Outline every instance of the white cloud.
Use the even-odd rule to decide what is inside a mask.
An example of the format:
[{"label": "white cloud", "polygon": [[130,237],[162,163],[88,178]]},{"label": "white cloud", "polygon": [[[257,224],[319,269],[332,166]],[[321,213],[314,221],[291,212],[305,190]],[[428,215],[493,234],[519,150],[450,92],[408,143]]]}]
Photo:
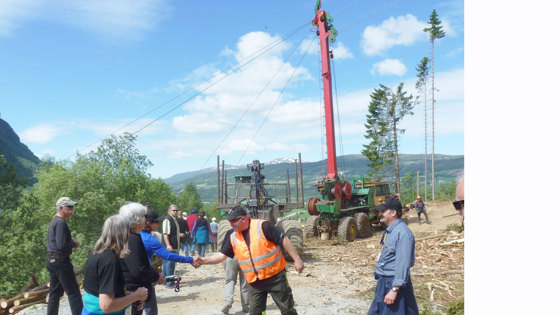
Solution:
[{"label": "white cloud", "polygon": [[384,21],[378,26],[367,26],[362,34],[361,46],[364,53],[369,56],[380,55],[393,46],[400,45],[410,46],[415,42],[426,38],[426,35],[422,29],[429,26],[425,23],[420,21],[414,16],[410,14],[396,18],[392,17]]},{"label": "white cloud", "polygon": [[382,61],[374,64],[371,69],[370,72],[373,76],[378,75],[392,75],[401,76],[405,74],[407,70],[406,66],[400,61],[395,59],[386,59]]},{"label": "white cloud", "polygon": [[168,12],[169,8],[165,0],[108,0],[86,1],[60,0],[37,0],[33,1],[27,0],[5,0],[0,3],[0,35],[11,35],[17,27],[26,20],[49,20],[58,23],[65,24],[92,32],[106,38],[123,40],[140,39],[145,31],[151,31]]},{"label": "white cloud", "polygon": [[344,46],[345,45],[341,42],[336,45],[334,45],[333,50],[332,48],[333,52],[334,59],[341,60],[346,59],[350,59],[354,57],[353,55],[348,48]]},{"label": "white cloud", "polygon": [[58,126],[54,124],[44,123],[46,124],[42,124],[35,126],[31,127],[23,131],[21,134],[22,141],[25,143],[34,143],[41,144],[49,142],[56,137],[61,134],[63,130]]}]

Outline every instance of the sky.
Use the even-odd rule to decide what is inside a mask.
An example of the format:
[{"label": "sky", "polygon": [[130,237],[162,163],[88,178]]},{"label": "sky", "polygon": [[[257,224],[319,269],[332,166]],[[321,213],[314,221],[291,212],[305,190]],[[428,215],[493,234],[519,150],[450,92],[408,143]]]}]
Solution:
[{"label": "sky", "polygon": [[[296,158],[299,152],[305,162],[326,159],[320,65],[316,29],[310,23],[314,16],[315,1],[199,1],[125,0],[78,1],[64,0],[2,0],[0,6],[0,114],[36,155],[72,160],[77,151],[83,154],[93,149],[107,136],[128,131],[137,135],[137,148],[154,164],[148,171],[153,177],[167,178],[178,173],[216,166],[216,154],[228,164],[246,164],[255,159],[265,162],[284,157]],[[324,0],[321,7],[332,15],[338,35],[333,45],[334,80],[333,85],[337,154],[359,154],[366,142],[364,124],[371,93],[382,84],[394,89],[401,81],[409,94],[422,96],[412,115],[403,120],[398,127],[406,130],[399,138],[399,153],[424,154],[424,94],[416,90],[416,67],[422,58],[431,56],[431,43],[423,31],[432,11],[436,10],[446,33],[445,37],[435,41],[435,154],[464,155],[464,1],[363,0],[349,1]],[[431,99],[428,95],[428,154],[431,154]]]}]

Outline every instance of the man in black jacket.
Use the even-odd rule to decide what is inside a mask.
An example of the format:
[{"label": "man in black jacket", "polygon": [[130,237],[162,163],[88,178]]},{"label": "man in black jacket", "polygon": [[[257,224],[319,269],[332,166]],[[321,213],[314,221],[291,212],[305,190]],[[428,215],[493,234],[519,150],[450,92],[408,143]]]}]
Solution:
[{"label": "man in black jacket", "polygon": [[46,263],[46,267],[50,275],[50,289],[47,310],[47,314],[58,314],[60,298],[65,291],[68,296],[71,311],[73,315],[81,314],[83,306],[80,290],[78,285],[70,258],[73,248],[79,247],[80,243],[72,239],[66,220],[73,215],[74,206],[79,204],[68,197],[60,197],[56,204],[57,213],[50,223],[47,235],[47,250],[48,254]]}]

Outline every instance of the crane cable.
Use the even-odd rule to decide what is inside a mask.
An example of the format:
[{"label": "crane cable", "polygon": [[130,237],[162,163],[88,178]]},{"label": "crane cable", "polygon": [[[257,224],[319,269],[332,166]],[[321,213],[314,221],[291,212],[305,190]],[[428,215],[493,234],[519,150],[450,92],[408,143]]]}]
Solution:
[{"label": "crane cable", "polygon": [[[261,96],[266,90],[275,77],[279,74],[281,69],[287,64],[283,62],[273,75],[264,86],[239,118],[223,138],[221,142],[220,142],[209,156],[208,158],[201,167],[202,170],[208,162],[218,150],[229,136],[234,130],[252,107]],[[293,54],[303,41],[303,37],[298,44],[299,45],[295,45],[288,57],[287,60],[289,60]]]},{"label": "crane cable", "polygon": [[238,165],[248,150],[251,142],[253,142],[256,137],[272,111],[282,95],[287,86],[295,74],[299,67],[299,66],[305,57],[308,53],[310,48],[314,41],[311,41],[308,46],[304,54],[300,59],[298,63],[292,72],[292,73],[286,82],[280,93],[275,100],[266,115],[250,141],[242,155],[237,163]]}]

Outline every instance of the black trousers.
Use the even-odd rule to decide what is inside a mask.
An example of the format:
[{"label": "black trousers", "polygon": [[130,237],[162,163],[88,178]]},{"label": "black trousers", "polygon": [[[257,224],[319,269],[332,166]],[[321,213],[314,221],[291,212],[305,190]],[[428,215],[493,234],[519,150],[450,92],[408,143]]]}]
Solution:
[{"label": "black trousers", "polygon": [[257,281],[249,285],[248,289],[249,293],[250,315],[258,315],[265,314],[266,312],[267,295],[270,294],[275,303],[279,309],[282,315],[296,315],[298,314],[296,310],[291,288],[288,283],[285,270],[270,278]]},{"label": "black trousers", "polygon": [[82,297],[76,279],[72,264],[69,256],[61,255],[47,255],[46,267],[50,274],[50,288],[47,312],[48,315],[56,315],[59,311],[59,301],[64,292],[67,294],[72,314],[73,315],[80,315],[83,307]]}]

